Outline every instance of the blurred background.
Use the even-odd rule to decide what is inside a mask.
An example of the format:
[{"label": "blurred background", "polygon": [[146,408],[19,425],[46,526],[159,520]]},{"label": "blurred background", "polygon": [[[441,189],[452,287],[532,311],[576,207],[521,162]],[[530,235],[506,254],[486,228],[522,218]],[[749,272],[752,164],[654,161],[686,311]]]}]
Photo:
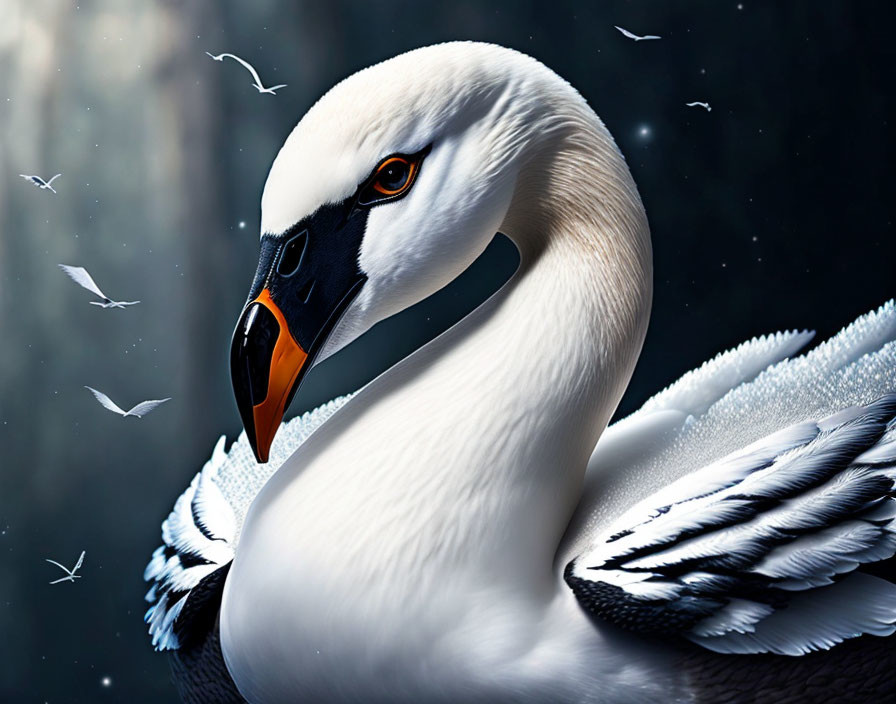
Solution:
[{"label": "blurred background", "polygon": [[[0,5],[0,700],[7,702],[174,702],[166,658],[152,652],[144,625],[142,569],[159,540],[159,524],[223,432],[232,439],[240,429],[226,365],[230,335],[255,270],[260,196],[268,168],[291,127],[329,86],[357,69],[417,46],[458,38],[496,42],[534,55],[576,85],[607,124],[629,161],[652,223],[656,263],[655,307],[644,353],[621,412],[629,412],[681,373],[751,336],[784,328],[812,327],[823,337],[896,294],[894,75],[889,4],[858,2],[611,2],[490,0],[439,2],[136,0],[1,0]],[[498,241],[460,280],[414,309],[386,323],[312,373],[290,410],[293,415],[358,387],[464,315],[506,279],[516,263],[511,245]],[[111,297],[142,302],[126,310],[102,310],[56,267],[60,263],[85,266]],[[126,408],[145,398],[174,398],[142,421],[108,414],[82,386],[98,387]],[[210,60],[204,52],[234,52],[255,64],[265,82],[289,84],[275,96],[256,93],[242,67]],[[48,585],[61,574],[45,557],[70,565],[86,550],[81,581]],[[19,179],[20,173],[49,177],[60,171],[56,196]],[[663,39],[634,43],[615,31],[615,25]],[[708,101],[713,111],[685,107],[689,101]]]}]

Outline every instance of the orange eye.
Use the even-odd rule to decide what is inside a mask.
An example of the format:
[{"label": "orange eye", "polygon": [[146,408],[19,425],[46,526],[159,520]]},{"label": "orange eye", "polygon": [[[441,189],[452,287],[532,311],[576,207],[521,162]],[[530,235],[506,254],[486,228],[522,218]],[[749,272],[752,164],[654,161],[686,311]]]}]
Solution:
[{"label": "orange eye", "polygon": [[379,193],[386,196],[394,196],[399,194],[411,184],[417,164],[403,157],[396,156],[386,160],[378,167],[371,185]]},{"label": "orange eye", "polygon": [[412,154],[394,154],[383,159],[375,169],[373,173],[359,188],[356,201],[359,206],[369,207],[401,198],[410,190],[419,174],[422,162],[431,150],[431,144],[419,152]]}]

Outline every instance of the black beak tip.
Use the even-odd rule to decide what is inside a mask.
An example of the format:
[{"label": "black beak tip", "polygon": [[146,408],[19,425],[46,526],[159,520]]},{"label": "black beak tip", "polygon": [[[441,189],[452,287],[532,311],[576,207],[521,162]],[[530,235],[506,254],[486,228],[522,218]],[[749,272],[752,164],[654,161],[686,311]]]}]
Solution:
[{"label": "black beak tip", "polygon": [[259,450],[254,412],[254,406],[264,399],[268,385],[268,371],[277,334],[273,317],[267,309],[256,303],[247,306],[237,323],[232,340],[230,358],[231,377],[235,401],[249,442],[258,463],[266,463],[268,458],[262,456]]}]

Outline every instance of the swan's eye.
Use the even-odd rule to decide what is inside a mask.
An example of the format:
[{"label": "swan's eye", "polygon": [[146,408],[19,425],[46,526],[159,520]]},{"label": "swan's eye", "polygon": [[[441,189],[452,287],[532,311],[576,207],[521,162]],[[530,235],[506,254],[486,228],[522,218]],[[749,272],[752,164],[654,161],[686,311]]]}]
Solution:
[{"label": "swan's eye", "polygon": [[392,157],[382,164],[377,171],[372,185],[375,190],[385,195],[390,196],[398,194],[408,183],[412,174],[412,164],[402,157]]},{"label": "swan's eye", "polygon": [[429,150],[428,148],[414,155],[394,155],[386,158],[378,165],[369,179],[360,189],[358,203],[365,206],[399,198],[409,191],[415,180],[424,157]]}]

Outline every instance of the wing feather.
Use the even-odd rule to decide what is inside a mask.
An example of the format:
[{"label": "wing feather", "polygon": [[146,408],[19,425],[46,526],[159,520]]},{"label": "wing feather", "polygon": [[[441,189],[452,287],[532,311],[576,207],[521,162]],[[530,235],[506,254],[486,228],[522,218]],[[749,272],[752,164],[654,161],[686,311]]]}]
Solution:
[{"label": "wing feather", "polygon": [[170,400],[170,398],[164,398],[166,399],[151,400],[147,400],[139,403],[129,410],[126,415],[133,416],[142,417],[144,416],[162,404]]},{"label": "wing feather", "polygon": [[838,423],[837,412],[845,408],[864,405],[896,389],[896,303],[889,301],[878,309],[859,318],[841,332],[803,356],[793,356],[811,333],[786,333],[753,340],[690,373],[646,403],[642,409],[609,427],[600,439],[589,462],[582,500],[570,525],[560,558],[565,563],[587,548],[594,536],[659,486],[669,486],[698,467],[708,467],[754,443],[762,443],[783,428],[795,429],[804,419],[831,416],[829,423]]},{"label": "wing feather", "polygon": [[[864,633],[892,634],[896,617],[896,586],[860,572],[862,565],[892,558],[896,551],[896,502],[889,440],[896,427],[896,393],[867,405],[775,433],[764,448],[763,441],[680,480],[628,512],[567,567],[565,578],[583,605],[596,614],[633,630],[675,632],[717,652],[770,652],[793,655],[824,648]],[[855,590],[872,600],[837,609],[833,604]],[[811,628],[793,619],[797,611],[815,624]],[[889,451],[875,453],[880,444]]]},{"label": "wing feather", "polygon": [[85,386],[94,396],[99,403],[106,409],[123,416],[126,412],[118,406],[105,394],[89,386]]},{"label": "wing feather", "polygon": [[58,266],[75,282],[98,297],[107,301],[110,300],[100,289],[91,276],[83,267],[72,266],[61,264]]},{"label": "wing feather", "polygon": [[225,57],[234,60],[243,66],[251,74],[256,85],[262,88],[264,87],[262,83],[259,75],[253,66],[247,61],[236,55],[228,53],[224,53],[219,55],[218,61]]}]

